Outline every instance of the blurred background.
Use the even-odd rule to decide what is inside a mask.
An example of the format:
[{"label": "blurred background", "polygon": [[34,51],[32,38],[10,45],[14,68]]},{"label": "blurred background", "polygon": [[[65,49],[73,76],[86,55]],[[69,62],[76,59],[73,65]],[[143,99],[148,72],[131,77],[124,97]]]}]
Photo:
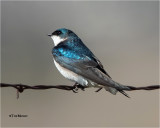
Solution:
[{"label": "blurred background", "polygon": [[[89,2],[81,1],[77,2],[73,1],[69,2],[43,1],[2,1],[1,4],[1,54],[1,78],[1,82],[14,84],[19,83],[31,85],[56,85],[61,84],[72,85],[73,83],[63,77],[54,66],[53,59],[51,52],[54,45],[51,39],[47,35],[59,28],[68,28],[75,32],[100,60],[104,66],[109,75],[116,81],[123,84],[137,86],[146,86],[155,84],[159,84],[159,76],[158,72],[159,68],[158,54],[159,48],[159,35],[158,31],[159,27],[159,1],[145,1],[141,2],[137,1],[109,1],[97,2],[99,1]],[[80,91],[76,94],[71,91],[66,91],[54,89],[44,90],[25,90],[17,101],[16,96],[16,90],[12,88],[2,88],[1,93],[1,106],[2,126],[7,127],[68,127],[143,127],[159,127],[159,91],[139,91],[127,92],[131,98],[129,99],[119,93],[115,96],[103,90],[95,94],[95,88],[86,89],[86,91]],[[25,118],[12,118],[8,116],[11,114],[16,114],[29,115]]]}]

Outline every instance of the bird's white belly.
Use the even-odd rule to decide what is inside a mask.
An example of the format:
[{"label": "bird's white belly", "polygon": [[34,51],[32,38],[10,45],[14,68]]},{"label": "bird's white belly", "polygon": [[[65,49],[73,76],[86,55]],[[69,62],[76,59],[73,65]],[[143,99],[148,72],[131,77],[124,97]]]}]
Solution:
[{"label": "bird's white belly", "polygon": [[84,86],[88,86],[88,82],[89,84],[88,80],[81,76],[65,68],[60,65],[53,59],[55,64],[55,65],[61,74],[66,78],[73,81],[78,83]]}]

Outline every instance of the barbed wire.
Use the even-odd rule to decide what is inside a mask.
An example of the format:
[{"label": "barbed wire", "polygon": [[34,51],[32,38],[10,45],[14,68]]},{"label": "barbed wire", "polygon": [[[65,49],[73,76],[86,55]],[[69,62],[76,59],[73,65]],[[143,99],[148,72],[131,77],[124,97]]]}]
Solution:
[{"label": "barbed wire", "polygon": [[35,85],[33,86],[21,84],[14,84],[0,83],[0,87],[12,87],[16,89],[17,91],[17,100],[19,97],[19,93],[22,93],[24,90],[29,89],[40,90],[44,90],[53,88],[58,89],[70,91],[74,91],[72,92],[76,93],[78,92],[78,89],[80,89],[84,91],[84,87],[76,83],[75,84],[71,86],[67,85]]},{"label": "barbed wire", "polygon": [[[71,86],[67,85],[36,85],[32,86],[23,84],[14,84],[0,83],[0,87],[12,87],[16,89],[17,91],[17,100],[19,97],[19,93],[22,93],[24,90],[29,89],[40,90],[44,90],[53,88],[58,89],[70,91],[73,91],[74,93],[78,93],[78,89],[80,89],[84,91],[86,87],[82,86],[82,85],[75,83],[75,84]],[[129,90],[124,90],[127,91],[142,90],[153,90],[160,89],[160,85],[152,85],[150,86],[140,87],[126,86],[129,87]],[[120,92],[126,96],[129,97],[124,91],[120,90],[119,92]],[[103,88],[99,88],[99,89],[94,92],[98,92]]]}]

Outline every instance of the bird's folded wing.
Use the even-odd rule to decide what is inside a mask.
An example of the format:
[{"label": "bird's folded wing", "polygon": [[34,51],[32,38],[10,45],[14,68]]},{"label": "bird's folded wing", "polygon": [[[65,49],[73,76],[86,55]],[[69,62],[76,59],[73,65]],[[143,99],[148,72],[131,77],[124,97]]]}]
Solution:
[{"label": "bird's folded wing", "polygon": [[70,70],[90,80],[96,83],[103,85],[107,85],[113,87],[110,85],[114,84],[114,80],[113,82],[110,77],[107,76],[107,75],[97,68],[98,64],[98,63],[87,56],[84,55],[80,56],[84,59],[76,59],[70,58],[63,56],[56,56],[54,57],[56,62],[58,62],[61,66]]}]

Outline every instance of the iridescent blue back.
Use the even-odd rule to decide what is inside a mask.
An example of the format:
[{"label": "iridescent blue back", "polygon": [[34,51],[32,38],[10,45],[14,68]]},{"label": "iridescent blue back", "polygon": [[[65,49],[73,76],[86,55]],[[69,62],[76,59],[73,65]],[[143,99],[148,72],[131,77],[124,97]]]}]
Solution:
[{"label": "iridescent blue back", "polygon": [[92,52],[87,48],[79,38],[73,39],[74,38],[67,40],[61,43],[53,48],[52,51],[53,56],[62,56],[73,59],[80,59],[80,60],[84,59],[84,56],[89,56],[87,57],[92,58],[93,56]]}]

